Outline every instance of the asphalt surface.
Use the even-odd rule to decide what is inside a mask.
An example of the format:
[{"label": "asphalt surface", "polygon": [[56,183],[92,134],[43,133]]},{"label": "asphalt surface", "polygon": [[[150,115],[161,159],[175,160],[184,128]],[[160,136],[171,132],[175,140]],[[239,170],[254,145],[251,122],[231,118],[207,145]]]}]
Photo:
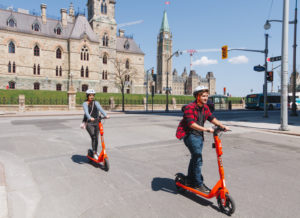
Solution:
[{"label": "asphalt surface", "polygon": [[[9,217],[124,217],[226,217],[218,209],[216,199],[206,199],[190,194],[179,194],[174,183],[174,175],[179,172],[186,173],[190,155],[183,142],[175,138],[176,127],[181,118],[177,113],[167,114],[111,114],[111,119],[104,122],[105,140],[111,168],[108,172],[88,163],[86,155],[91,141],[87,132],[79,128],[82,116],[4,117],[0,118],[0,188],[5,187],[7,210]],[[299,197],[300,190],[299,183],[300,153],[299,136],[274,133],[278,126],[277,111],[270,113],[271,119],[262,120],[260,112],[235,111],[231,113],[217,112],[217,116],[234,131],[223,134],[223,161],[227,187],[236,204],[236,212],[231,217],[297,217],[300,202]],[[204,163],[203,170],[206,185],[212,188],[218,179],[218,172],[215,152],[211,147],[212,135],[205,134],[205,144],[203,152]],[[297,132],[299,128],[298,122],[299,118],[295,118],[293,130]],[[4,171],[1,175],[1,164]]]}]

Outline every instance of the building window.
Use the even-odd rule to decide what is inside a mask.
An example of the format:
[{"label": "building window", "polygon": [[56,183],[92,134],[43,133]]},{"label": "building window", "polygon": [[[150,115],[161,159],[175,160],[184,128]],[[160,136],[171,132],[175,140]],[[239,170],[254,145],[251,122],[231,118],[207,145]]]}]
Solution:
[{"label": "building window", "polygon": [[11,73],[11,62],[9,60],[8,67],[8,73]]},{"label": "building window", "polygon": [[89,75],[89,70],[87,66],[86,68],[86,76],[88,79]]},{"label": "building window", "polygon": [[129,75],[125,75],[125,81],[128,82],[130,81],[130,76]]},{"label": "building window", "polygon": [[126,92],[128,94],[130,94],[130,89],[127,89]]},{"label": "building window", "polygon": [[127,70],[128,68],[129,70],[130,65],[129,67],[129,60],[127,58],[125,66]]},{"label": "building window", "polygon": [[62,75],[62,67],[60,65],[59,74],[60,78]]},{"label": "building window", "polygon": [[37,32],[40,31],[40,25],[38,23],[34,23],[32,26],[32,30],[37,31]]},{"label": "building window", "polygon": [[38,45],[37,44],[34,48],[34,56],[40,56],[40,50]]},{"label": "building window", "polygon": [[62,52],[60,48],[59,47],[56,51],[56,57],[57,59],[61,59],[62,55]]},{"label": "building window", "polygon": [[16,73],[16,65],[14,61],[13,64],[13,73]]},{"label": "building window", "polygon": [[34,82],[34,90],[39,90],[40,89],[40,85],[37,81],[35,84]]},{"label": "building window", "polygon": [[102,40],[103,42],[103,46],[107,46],[106,47],[108,46],[109,38],[106,32],[103,36]]},{"label": "building window", "polygon": [[63,90],[62,89],[62,85],[61,84],[57,84],[56,86],[56,90],[59,91]]},{"label": "building window", "polygon": [[81,60],[88,61],[89,61],[89,52],[87,47],[85,45],[81,50]]},{"label": "building window", "polygon": [[9,44],[8,48],[8,52],[11,53],[15,53],[15,44],[11,41]]},{"label": "building window", "polygon": [[108,74],[107,71],[103,71],[102,75],[102,79],[105,80],[109,79],[108,78]]},{"label": "building window", "polygon": [[36,64],[34,64],[33,69],[33,74],[36,75]]},{"label": "building window", "polygon": [[81,72],[81,77],[84,77],[84,69],[82,65]]},{"label": "building window", "polygon": [[107,58],[108,60],[107,54],[104,54],[103,57],[103,64],[107,64]]},{"label": "building window", "polygon": [[56,75],[57,77],[59,72],[58,71],[59,69],[57,65],[56,67]]},{"label": "building window", "polygon": [[7,25],[10,27],[16,27],[17,25],[14,19],[12,18],[8,20]]},{"label": "building window", "polygon": [[9,89],[15,89],[15,82],[14,81],[10,81],[9,84]]},{"label": "building window", "polygon": [[108,91],[108,87],[104,86],[103,89],[103,93],[107,93]]},{"label": "building window", "polygon": [[56,35],[61,35],[62,31],[63,30],[59,27],[58,27],[54,29],[54,33],[58,34]]},{"label": "building window", "polygon": [[37,70],[37,74],[40,75],[40,65],[38,64]]},{"label": "building window", "polygon": [[84,84],[83,86],[82,84],[82,92],[86,92],[88,89],[88,85]]},{"label": "building window", "polygon": [[101,4],[101,13],[103,14],[107,14],[107,5],[104,0]]}]

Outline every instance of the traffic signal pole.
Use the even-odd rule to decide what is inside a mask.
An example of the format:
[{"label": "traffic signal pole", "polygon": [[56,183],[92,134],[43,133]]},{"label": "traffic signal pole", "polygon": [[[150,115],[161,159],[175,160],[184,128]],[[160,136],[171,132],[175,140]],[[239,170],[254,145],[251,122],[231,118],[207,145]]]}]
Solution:
[{"label": "traffic signal pole", "polygon": [[267,61],[268,53],[268,39],[269,35],[267,34],[265,34],[265,53],[264,51],[265,55],[265,66],[264,83],[263,87],[264,101],[264,117],[268,117],[267,106],[267,79],[268,69],[267,71],[268,65]]}]

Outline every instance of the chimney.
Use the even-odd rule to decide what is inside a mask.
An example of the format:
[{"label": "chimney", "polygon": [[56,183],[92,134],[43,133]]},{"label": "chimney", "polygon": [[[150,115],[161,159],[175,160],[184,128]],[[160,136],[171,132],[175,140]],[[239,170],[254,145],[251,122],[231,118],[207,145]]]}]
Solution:
[{"label": "chimney", "polygon": [[45,4],[41,4],[41,11],[42,23],[45,24],[47,23],[46,11],[47,5]]},{"label": "chimney", "polygon": [[63,27],[67,26],[67,10],[65,9],[61,9],[61,20]]},{"label": "chimney", "polygon": [[69,9],[69,15],[72,19],[73,23],[75,19],[75,13],[74,8],[72,3],[71,2]]},{"label": "chimney", "polygon": [[119,29],[119,35],[120,37],[124,37],[125,30]]}]

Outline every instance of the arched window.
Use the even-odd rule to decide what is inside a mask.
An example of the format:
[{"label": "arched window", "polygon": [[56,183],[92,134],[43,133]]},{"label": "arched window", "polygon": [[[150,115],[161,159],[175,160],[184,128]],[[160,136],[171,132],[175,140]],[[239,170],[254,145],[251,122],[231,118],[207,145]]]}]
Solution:
[{"label": "arched window", "polygon": [[107,56],[106,52],[103,56],[103,64],[107,64],[107,58],[108,60]]},{"label": "arched window", "polygon": [[105,80],[109,79],[108,78],[108,74],[107,71],[103,71],[102,75],[102,79]]},{"label": "arched window", "polygon": [[129,60],[127,58],[125,66],[127,70],[128,68],[129,70],[130,65],[129,67]]},{"label": "arched window", "polygon": [[56,75],[57,77],[59,72],[58,71],[59,69],[57,65],[56,67]]},{"label": "arched window", "polygon": [[82,46],[84,47],[81,49],[81,60],[89,61],[87,60],[89,60],[89,52],[87,47],[86,46]]},{"label": "arched window", "polygon": [[38,64],[37,73],[39,76],[40,74],[40,64]]},{"label": "arched window", "polygon": [[56,51],[56,57],[57,59],[61,59],[62,55],[62,52],[60,48],[59,47]]},{"label": "arched window", "polygon": [[15,44],[11,41],[8,46],[8,52],[11,53],[15,53]]},{"label": "arched window", "polygon": [[108,91],[108,87],[104,86],[103,89],[103,93],[107,93]]},{"label": "arched window", "polygon": [[60,66],[59,72],[59,76],[62,76],[62,67]]},{"label": "arched window", "polygon": [[129,75],[125,75],[125,81],[129,82],[130,80],[130,76]]},{"label": "arched window", "polygon": [[34,64],[33,69],[33,74],[36,75],[36,64]]},{"label": "arched window", "polygon": [[13,73],[16,73],[16,65],[14,61],[13,64]]},{"label": "arched window", "polygon": [[17,25],[16,21],[12,18],[11,18],[7,21],[7,25],[10,27],[16,27]]},{"label": "arched window", "polygon": [[86,92],[88,89],[88,85],[84,84],[83,86],[82,84],[82,92]]},{"label": "arched window", "polygon": [[107,4],[105,2],[104,7],[104,11],[103,9],[105,15],[106,13],[107,15]]},{"label": "arched window", "polygon": [[105,4],[101,3],[101,13],[105,14],[104,13],[104,5]]},{"label": "arched window", "polygon": [[34,23],[32,26],[32,30],[37,31],[37,32],[40,31],[40,25],[38,23]]},{"label": "arched window", "polygon": [[86,68],[86,76],[88,79],[89,75],[89,70],[87,66]]},{"label": "arched window", "polygon": [[37,44],[34,48],[34,56],[40,56],[40,50],[38,45]]},{"label": "arched window", "polygon": [[8,67],[8,72],[11,73],[11,62],[9,60]]},{"label": "arched window", "polygon": [[40,83],[36,82],[35,84],[34,82],[34,90],[39,90],[40,88]]},{"label": "arched window", "polygon": [[84,77],[84,69],[82,65],[81,72],[81,77]]},{"label": "arched window", "polygon": [[61,84],[57,84],[56,86],[56,90],[59,91],[63,90],[62,89],[62,85]]},{"label": "arched window", "polygon": [[104,44],[102,45],[107,47],[108,45],[109,38],[107,34],[108,33],[105,33],[102,38],[103,43]]},{"label": "arched window", "polygon": [[15,82],[14,81],[10,81],[9,84],[9,89],[15,89]]}]

